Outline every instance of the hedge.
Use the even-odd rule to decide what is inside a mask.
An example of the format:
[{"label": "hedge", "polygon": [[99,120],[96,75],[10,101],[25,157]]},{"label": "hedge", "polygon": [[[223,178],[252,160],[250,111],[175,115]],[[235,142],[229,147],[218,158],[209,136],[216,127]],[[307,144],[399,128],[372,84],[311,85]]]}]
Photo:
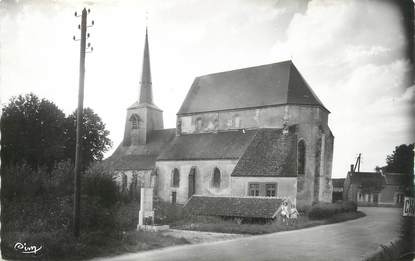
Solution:
[{"label": "hedge", "polygon": [[317,203],[307,210],[308,213],[307,213],[310,219],[322,219],[329,218],[335,215],[336,214],[348,212],[356,212],[357,210],[357,204],[351,201],[338,201],[340,202],[332,203]]}]

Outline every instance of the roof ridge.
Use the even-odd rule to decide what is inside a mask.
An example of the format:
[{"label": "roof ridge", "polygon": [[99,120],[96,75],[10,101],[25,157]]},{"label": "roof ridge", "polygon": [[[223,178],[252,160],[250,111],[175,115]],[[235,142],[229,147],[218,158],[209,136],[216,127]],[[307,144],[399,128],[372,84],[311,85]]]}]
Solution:
[{"label": "roof ridge", "polygon": [[185,105],[185,101],[187,101],[194,94],[193,90],[197,87],[200,80],[200,77],[198,76],[193,80],[192,84],[185,97],[184,100],[183,100],[178,112],[175,114],[179,114],[182,110],[186,110],[187,109],[186,106],[188,107],[190,105],[186,104]]},{"label": "roof ridge", "polygon": [[[295,70],[301,80],[305,83],[304,85],[306,88],[311,94],[318,104],[320,106],[326,110],[330,113],[330,111],[326,108],[313,90],[310,86],[310,85],[304,77],[297,68],[294,63],[289,64],[291,65],[290,66],[288,78],[287,97],[287,104],[290,104],[290,102],[288,102],[288,94],[291,86],[291,82],[292,78],[290,77],[291,75],[291,71],[294,70]],[[297,104],[301,104],[302,103],[295,103]],[[307,104],[302,104],[304,105],[309,105]]]},{"label": "roof ridge", "polygon": [[247,67],[234,69],[223,71],[207,74],[197,76],[197,78],[208,76],[211,76],[219,74],[233,72],[243,70],[252,69],[256,68],[269,66],[279,64],[288,63],[293,64],[293,61],[291,60],[285,60],[280,62],[265,64],[259,65]]},{"label": "roof ridge", "polygon": [[252,137],[250,141],[246,147],[244,151],[238,159],[238,162],[236,163],[234,168],[231,174],[232,177],[232,174],[236,168],[236,164],[237,166],[241,158],[243,158],[249,149],[249,148],[253,142],[256,138],[261,129],[256,129],[256,131],[254,135],[252,135]]}]

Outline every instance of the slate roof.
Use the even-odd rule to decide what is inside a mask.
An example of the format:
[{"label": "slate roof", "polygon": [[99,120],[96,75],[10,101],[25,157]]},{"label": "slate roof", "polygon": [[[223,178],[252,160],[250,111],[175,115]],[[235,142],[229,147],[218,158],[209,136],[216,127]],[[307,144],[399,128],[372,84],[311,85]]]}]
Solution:
[{"label": "slate roof", "polygon": [[397,173],[384,173],[384,176],[386,181],[386,185],[405,186],[410,186],[411,182],[411,176],[407,174]]},{"label": "slate roof", "polygon": [[292,61],[286,61],[277,63],[223,72],[196,77],[180,109],[177,114],[185,114],[201,112],[226,110],[231,109],[249,108],[287,104],[308,105],[319,106],[327,110],[298,71]]},{"label": "slate roof", "polygon": [[112,161],[112,163],[111,167],[116,170],[150,170],[154,168],[155,167],[155,163],[157,156],[151,155],[124,155]]},{"label": "slate roof", "polygon": [[345,180],[345,178],[334,178],[333,177],[332,182],[333,187],[342,188],[343,188]]},{"label": "slate roof", "polygon": [[173,139],[175,136],[175,129],[164,129],[160,130],[153,130],[150,134],[148,139],[147,144],[143,145],[131,146],[125,146],[121,143],[111,157],[106,160],[115,170],[146,170],[151,169],[155,167],[155,161],[159,155]]},{"label": "slate roof", "polygon": [[191,214],[196,215],[214,216],[233,217],[263,218],[271,218],[281,204],[282,200],[276,198],[254,197],[214,197],[193,195],[186,204],[185,207]]},{"label": "slate roof", "polygon": [[351,174],[351,183],[354,184],[359,184],[363,182],[364,181],[379,181],[384,182],[385,180],[381,173],[377,172],[354,172],[349,174]]},{"label": "slate roof", "polygon": [[160,155],[157,160],[198,160],[221,159],[237,159],[241,157],[257,132],[257,130],[248,130],[244,133],[240,130],[236,131],[230,131],[214,133],[204,133],[200,134],[176,136],[169,146]]},{"label": "slate roof", "polygon": [[297,177],[297,172],[296,148],[297,138],[295,134],[282,134],[282,129],[260,129],[256,134],[254,138],[240,159],[232,172],[231,176],[269,176],[292,177]]}]

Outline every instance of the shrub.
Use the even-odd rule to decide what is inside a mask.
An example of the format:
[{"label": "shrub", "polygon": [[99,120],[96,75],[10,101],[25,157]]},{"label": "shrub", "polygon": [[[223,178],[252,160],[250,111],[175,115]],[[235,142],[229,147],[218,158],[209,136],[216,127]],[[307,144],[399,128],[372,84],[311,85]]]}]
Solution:
[{"label": "shrub", "polygon": [[2,199],[15,199],[25,197],[32,197],[39,196],[44,188],[43,187],[42,177],[46,174],[42,169],[38,171],[33,171],[28,164],[23,163],[22,165],[13,167],[2,168],[1,173],[2,178],[1,191],[2,195]]},{"label": "shrub", "polygon": [[357,210],[357,206],[354,202],[348,201],[340,201],[342,202],[330,203],[318,203],[312,206],[308,211],[308,215],[310,219],[322,219],[329,218],[336,214],[340,213],[349,212],[356,212]]},{"label": "shrub", "polygon": [[158,224],[170,224],[184,219],[189,216],[189,215],[181,205],[174,205],[168,202],[165,202],[158,199],[157,198],[154,202],[155,219],[155,223]]},{"label": "shrub", "polygon": [[82,194],[91,197],[98,199],[100,204],[106,207],[111,207],[115,205],[119,196],[118,188],[114,178],[112,174],[107,171],[101,164],[94,164],[88,169],[87,169],[83,176],[82,183]]},{"label": "shrub", "polygon": [[121,202],[117,203],[116,212],[115,216],[117,229],[123,231],[136,229],[138,222],[138,218],[140,206],[138,201],[132,201],[128,203]]}]

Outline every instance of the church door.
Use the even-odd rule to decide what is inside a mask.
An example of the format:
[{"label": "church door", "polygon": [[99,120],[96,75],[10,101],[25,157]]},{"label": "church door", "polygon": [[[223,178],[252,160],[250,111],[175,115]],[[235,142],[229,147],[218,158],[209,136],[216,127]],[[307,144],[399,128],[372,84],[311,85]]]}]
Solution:
[{"label": "church door", "polygon": [[195,195],[195,183],[196,169],[193,167],[190,171],[188,179],[188,195],[189,199],[194,193]]}]

